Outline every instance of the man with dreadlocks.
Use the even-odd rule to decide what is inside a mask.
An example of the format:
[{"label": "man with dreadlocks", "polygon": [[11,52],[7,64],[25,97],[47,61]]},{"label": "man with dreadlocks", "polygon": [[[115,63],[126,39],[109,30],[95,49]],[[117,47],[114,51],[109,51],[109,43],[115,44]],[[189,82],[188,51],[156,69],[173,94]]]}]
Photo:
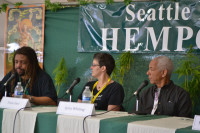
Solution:
[{"label": "man with dreadlocks", "polygon": [[30,100],[33,104],[40,105],[56,105],[57,97],[56,91],[52,80],[49,75],[40,68],[35,51],[32,48],[24,46],[16,50],[16,51],[13,58],[13,69],[3,78],[1,83],[0,84],[0,98],[5,95],[4,94],[4,84],[10,77],[13,73],[17,73],[15,77],[12,81],[7,84],[7,96],[9,96],[9,97],[13,96],[15,86],[17,85],[17,82],[21,82],[22,85],[24,89],[24,93],[23,98],[26,98]]}]

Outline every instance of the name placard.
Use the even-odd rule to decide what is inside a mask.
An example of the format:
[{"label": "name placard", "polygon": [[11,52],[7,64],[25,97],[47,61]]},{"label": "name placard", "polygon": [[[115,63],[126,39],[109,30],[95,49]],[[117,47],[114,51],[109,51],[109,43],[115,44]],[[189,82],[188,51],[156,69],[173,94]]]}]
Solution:
[{"label": "name placard", "polygon": [[56,114],[70,115],[75,116],[83,116],[94,115],[95,113],[95,111],[94,104],[83,103],[71,102],[67,102],[61,101],[60,103],[59,101],[59,106],[58,106]]},{"label": "name placard", "polygon": [[200,115],[195,115],[193,123],[192,130],[199,130],[200,132]]},{"label": "name placard", "polygon": [[[13,109],[17,109],[18,110],[22,108],[29,107],[31,107],[31,105],[28,99],[17,98],[11,97],[3,97],[0,104],[0,108]],[[22,110],[24,110],[23,108]]]}]

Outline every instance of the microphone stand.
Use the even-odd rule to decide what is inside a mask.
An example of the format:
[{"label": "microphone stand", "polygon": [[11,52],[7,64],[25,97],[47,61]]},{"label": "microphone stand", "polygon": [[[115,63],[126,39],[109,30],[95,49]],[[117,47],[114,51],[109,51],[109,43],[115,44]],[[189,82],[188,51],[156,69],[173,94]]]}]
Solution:
[{"label": "microphone stand", "polygon": [[5,86],[5,95],[3,96],[7,97],[7,89],[5,84],[4,88]]},{"label": "microphone stand", "polygon": [[69,103],[70,102],[72,102],[72,94],[70,93]]},{"label": "microphone stand", "polygon": [[139,94],[137,94],[136,97],[136,111],[138,111],[138,107],[139,99]]},{"label": "microphone stand", "polygon": [[69,91],[70,97],[69,98],[69,102],[72,102],[72,93],[73,92]]}]

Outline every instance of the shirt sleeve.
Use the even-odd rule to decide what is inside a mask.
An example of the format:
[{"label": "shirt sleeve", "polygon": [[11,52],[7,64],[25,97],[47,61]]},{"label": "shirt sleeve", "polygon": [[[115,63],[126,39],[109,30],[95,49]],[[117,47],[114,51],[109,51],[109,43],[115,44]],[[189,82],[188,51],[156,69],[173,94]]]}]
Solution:
[{"label": "shirt sleeve", "polygon": [[55,101],[57,101],[57,95],[55,87],[51,78],[47,73],[43,72],[41,72],[43,73],[38,76],[39,78],[36,80],[32,89],[32,95],[35,96],[40,96],[38,97],[44,96],[48,97]]},{"label": "shirt sleeve", "polygon": [[112,90],[108,103],[108,105],[121,105],[123,101],[124,97],[124,92],[123,87],[119,84],[118,83],[114,86],[113,86]]},{"label": "shirt sleeve", "polygon": [[179,98],[178,101],[177,107],[178,111],[176,112],[178,112],[178,116],[183,117],[190,117],[191,116],[192,108],[192,104],[189,93],[185,92],[187,91],[182,91],[182,93],[181,93]]}]

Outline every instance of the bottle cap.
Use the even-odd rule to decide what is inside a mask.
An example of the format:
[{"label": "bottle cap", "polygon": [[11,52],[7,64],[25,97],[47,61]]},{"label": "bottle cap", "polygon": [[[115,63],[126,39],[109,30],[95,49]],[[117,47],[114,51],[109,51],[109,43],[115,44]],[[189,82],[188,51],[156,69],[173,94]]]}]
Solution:
[{"label": "bottle cap", "polygon": [[89,89],[90,87],[89,86],[85,86],[85,89]]}]

